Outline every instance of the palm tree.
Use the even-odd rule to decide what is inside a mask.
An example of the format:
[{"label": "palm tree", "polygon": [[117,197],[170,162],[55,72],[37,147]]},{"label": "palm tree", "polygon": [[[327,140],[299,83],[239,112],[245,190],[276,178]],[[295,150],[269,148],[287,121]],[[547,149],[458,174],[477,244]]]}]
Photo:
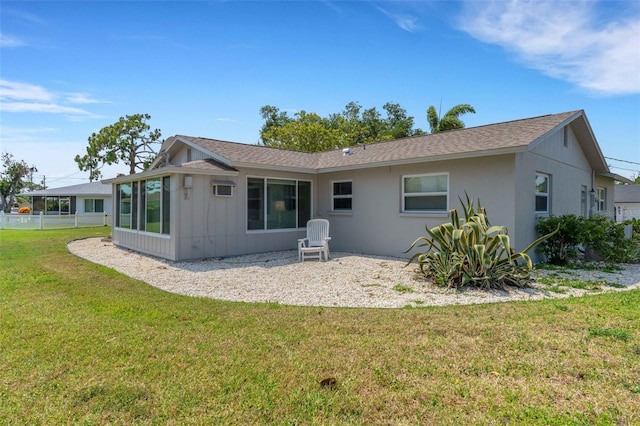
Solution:
[{"label": "palm tree", "polygon": [[465,127],[464,123],[460,120],[459,116],[468,113],[475,113],[474,108],[468,104],[461,104],[455,106],[448,111],[444,116],[440,117],[437,114],[434,106],[430,106],[427,110],[427,120],[430,127],[431,133],[438,133],[438,132],[456,129],[460,129]]}]

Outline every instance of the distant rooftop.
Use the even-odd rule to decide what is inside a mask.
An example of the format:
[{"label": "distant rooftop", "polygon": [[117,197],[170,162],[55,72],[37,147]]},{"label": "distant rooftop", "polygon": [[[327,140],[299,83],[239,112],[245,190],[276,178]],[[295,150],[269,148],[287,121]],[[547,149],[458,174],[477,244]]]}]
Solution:
[{"label": "distant rooftop", "polygon": [[614,188],[614,202],[623,203],[640,203],[640,183],[635,185],[616,185]]},{"label": "distant rooftop", "polygon": [[19,195],[28,196],[108,196],[112,195],[112,188],[110,184],[104,184],[99,181],[69,186],[22,193]]}]

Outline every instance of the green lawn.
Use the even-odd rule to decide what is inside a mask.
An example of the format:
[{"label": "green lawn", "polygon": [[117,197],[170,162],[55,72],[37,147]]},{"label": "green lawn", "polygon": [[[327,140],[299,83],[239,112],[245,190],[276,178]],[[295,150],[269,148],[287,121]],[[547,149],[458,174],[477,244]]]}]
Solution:
[{"label": "green lawn", "polygon": [[[109,227],[42,231],[0,231],[0,424],[364,424],[454,424],[625,425],[640,424],[640,290],[560,300],[393,310],[322,308],[224,302],[169,294],[69,254],[65,243],[71,239],[108,234]],[[336,378],[334,386],[320,386],[321,379]]]}]

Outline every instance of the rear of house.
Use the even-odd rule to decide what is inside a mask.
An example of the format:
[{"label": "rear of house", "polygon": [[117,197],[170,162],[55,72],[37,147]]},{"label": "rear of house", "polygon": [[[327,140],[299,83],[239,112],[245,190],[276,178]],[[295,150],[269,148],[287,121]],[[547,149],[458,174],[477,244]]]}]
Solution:
[{"label": "rear of house", "polygon": [[640,184],[632,184],[630,185],[616,185],[614,191],[614,199],[615,217],[617,222],[622,222],[633,219],[640,220]]},{"label": "rear of house", "polygon": [[460,207],[459,198],[478,198],[487,209],[492,223],[508,226],[514,248],[523,248],[536,237],[535,224],[540,216],[567,214],[587,215],[612,211],[614,177],[610,173],[583,111],[569,112],[313,154],[179,135],[166,139],[156,162],[144,173],[107,180],[112,184],[115,216],[113,240],[116,245],[173,260],[190,260],[296,248],[296,241],[305,235],[306,221],[312,218],[328,218],[331,225],[331,250],[394,256],[409,256],[403,253],[424,230],[447,221],[449,209]]}]

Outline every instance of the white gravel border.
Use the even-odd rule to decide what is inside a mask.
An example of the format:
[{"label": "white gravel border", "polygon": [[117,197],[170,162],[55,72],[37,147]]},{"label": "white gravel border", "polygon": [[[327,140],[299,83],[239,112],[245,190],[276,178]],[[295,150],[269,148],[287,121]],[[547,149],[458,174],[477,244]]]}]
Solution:
[{"label": "white gravel border", "polygon": [[621,265],[623,269],[612,273],[579,270],[562,273],[555,271],[536,271],[537,276],[562,276],[580,280],[603,281],[624,285],[624,288],[603,286],[599,292],[570,289],[565,293],[550,292],[547,286],[533,282],[531,288],[487,291],[443,289],[435,286],[415,273],[415,265],[406,266],[406,260],[388,257],[359,255],[349,253],[331,252],[332,259],[326,262],[310,261],[299,263],[295,250],[189,262],[172,262],[120,248],[102,238],[88,238],[70,242],[67,247],[71,253],[95,263],[106,266],[165,291],[185,295],[240,302],[269,302],[291,305],[344,307],[392,308],[502,302],[518,300],[537,300],[545,298],[559,298],[633,289],[640,287],[640,265]]}]

